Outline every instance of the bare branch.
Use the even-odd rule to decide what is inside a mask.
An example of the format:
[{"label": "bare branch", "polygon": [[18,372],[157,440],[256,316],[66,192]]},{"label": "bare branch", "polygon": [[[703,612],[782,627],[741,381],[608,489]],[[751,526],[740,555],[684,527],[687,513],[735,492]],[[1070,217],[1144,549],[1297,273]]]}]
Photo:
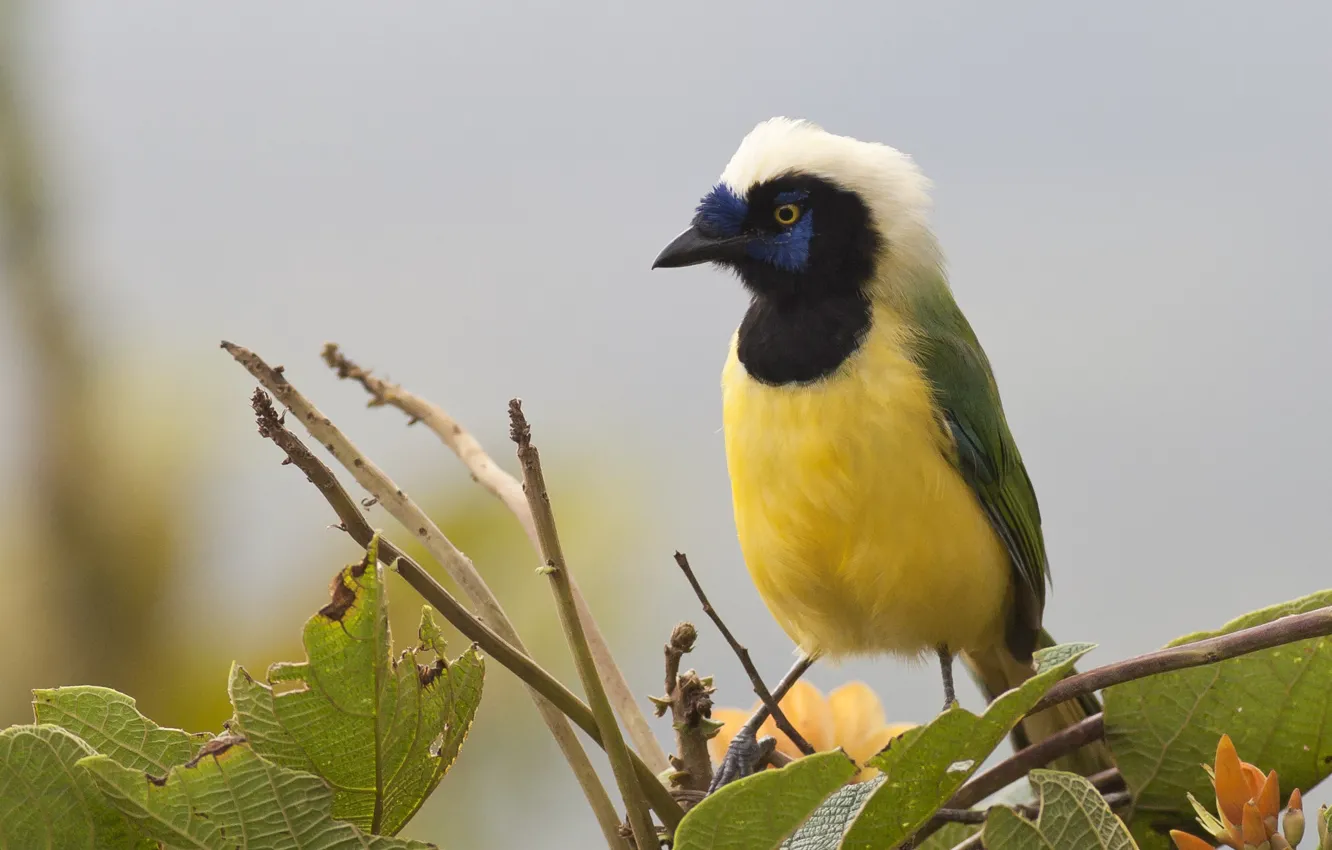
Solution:
[{"label": "bare branch", "polygon": [[[788,671],[772,692],[771,698],[773,705],[778,704],[806,671],[814,664],[817,657],[802,655]],[[758,730],[769,715],[768,703],[764,702],[751,716],[744,726],[751,734],[757,735]]]},{"label": "bare branch", "polygon": [[[589,710],[570,692],[542,668],[477,619],[422,568],[389,541],[381,539],[379,552],[383,561],[390,564],[456,628],[537,692],[587,731],[596,729]],[[368,547],[375,533],[364,515],[330,469],[313,455],[297,436],[285,427],[266,391],[257,387],[251,399],[260,435],[274,442],[288,456],[284,463],[294,464],[320,492],[341,519],[341,526],[361,547]],[[570,763],[602,826],[605,837],[619,846],[623,843],[618,833],[618,815],[591,762],[579,745],[577,751],[582,758]],[[579,714],[586,714],[585,722],[579,722]]]},{"label": "bare branch", "polygon": [[[503,503],[522,526],[536,552],[541,551],[535,523],[520,482],[494,462],[474,436],[440,407],[419,396],[376,376],[347,357],[336,343],[329,342],[322,349],[322,359],[340,378],[353,380],[360,384],[370,396],[369,406],[393,406],[408,416],[408,425],[423,421],[463,463],[476,481]],[[598,671],[606,685],[608,695],[643,760],[658,774],[667,767],[665,754],[647,722],[638,701],[613,656],[606,640],[575,581],[573,591]]]},{"label": "bare branch", "polygon": [[690,566],[687,556],[681,552],[675,552],[675,560],[701,603],[704,611],[715,624],[740,661],[752,684],[754,691],[773,718],[776,725],[795,745],[805,755],[811,755],[816,751],[790,722],[767,687],[753,663],[747,648],[740,644],[712,606]]},{"label": "bare branch", "polygon": [[1062,730],[1037,744],[1025,748],[989,770],[975,777],[960,789],[948,803],[949,808],[969,808],[1002,789],[1031,771],[1104,736],[1104,715],[1098,713]]},{"label": "bare branch", "polygon": [[1081,673],[1057,683],[1032,710],[1033,714],[1057,704],[1112,686],[1158,674],[1210,664],[1298,641],[1332,634],[1332,605],[1302,614],[1283,617],[1265,624],[1179,646],[1167,648]]},{"label": "bare branch", "polygon": [[644,791],[635,774],[629,751],[595,664],[575,601],[567,565],[559,539],[552,507],[537,448],[531,443],[530,432],[518,399],[512,399],[509,406],[512,433],[524,477],[524,489],[536,526],[545,572],[552,588],[561,622],[624,803],[628,812],[628,819],[636,847],[644,850],[657,844],[656,832],[649,817]]},{"label": "bare branch", "polygon": [[[386,475],[357,449],[340,430],[291,384],[281,372],[272,368],[250,350],[225,341],[222,346],[285,406],[292,411],[303,425],[395,519],[416,533],[431,554],[466,593],[498,635],[521,652],[526,652],[511,622],[471,562],[448,540],[429,517]],[[560,710],[534,693],[538,709],[581,781],[578,764],[588,759]],[[669,829],[674,829],[683,814],[659,781],[655,786],[645,785],[656,812]],[[642,774],[653,775],[650,769],[638,759]]]}]

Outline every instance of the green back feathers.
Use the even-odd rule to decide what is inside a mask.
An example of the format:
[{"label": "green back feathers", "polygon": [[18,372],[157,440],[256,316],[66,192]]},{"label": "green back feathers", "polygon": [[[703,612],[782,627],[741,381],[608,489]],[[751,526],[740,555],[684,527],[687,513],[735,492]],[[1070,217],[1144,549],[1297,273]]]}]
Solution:
[{"label": "green back feathers", "polygon": [[919,335],[914,345],[914,358],[933,387],[941,418],[953,445],[949,458],[975,494],[1010,555],[1014,575],[1015,603],[1007,625],[1007,646],[1019,660],[1028,660],[1038,643],[1048,575],[1039,509],[1035,493],[1003,413],[998,389],[988,360],[974,332],[954,300],[940,272],[937,280],[917,281],[910,304],[911,321]]}]

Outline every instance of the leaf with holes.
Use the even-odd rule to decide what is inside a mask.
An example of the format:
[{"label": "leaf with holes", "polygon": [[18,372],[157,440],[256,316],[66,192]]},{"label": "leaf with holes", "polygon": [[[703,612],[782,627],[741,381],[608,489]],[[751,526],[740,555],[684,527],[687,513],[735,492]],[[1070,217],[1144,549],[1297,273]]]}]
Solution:
[{"label": "leaf with holes", "polygon": [[1036,823],[1025,819],[1009,808],[1000,806],[990,809],[984,829],[984,845],[987,850],[1138,850],[1123,822],[1113,813],[1101,795],[1088,780],[1076,774],[1046,770],[1033,770],[1029,777],[1040,798],[1040,813]]},{"label": "leaf with holes", "polygon": [[33,691],[33,709],[38,722],[58,725],[80,737],[98,753],[106,755],[126,767],[164,776],[171,767],[188,761],[208,736],[191,734],[179,730],[159,726],[138,711],[134,699],[111,689],[93,686],[76,686]]},{"label": "leaf with holes", "polygon": [[145,850],[157,845],[139,832],[104,798],[91,778],[75,767],[79,760],[95,754],[92,747],[67,730],[51,725],[12,726],[0,733],[0,848],[57,848],[75,850]]},{"label": "leaf with holes", "polygon": [[244,734],[257,754],[283,767],[311,772],[325,779],[334,790],[333,816],[376,834],[395,834],[415,813],[452,764],[470,728],[482,692],[483,663],[473,648],[451,662],[445,662],[443,641],[428,608],[423,612],[419,646],[393,658],[376,538],[361,563],[345,568],[335,580],[332,601],[306,623],[304,637],[309,662],[272,665],[267,686],[234,665],[229,688],[235,712],[232,728]]},{"label": "leaf with holes", "polygon": [[[1309,790],[1332,770],[1332,640],[1326,637],[1310,639],[1209,665],[1162,674],[1112,687],[1105,692],[1106,738],[1136,802],[1130,823],[1141,846],[1170,846],[1162,833],[1171,828],[1189,828],[1194,818],[1186,794],[1205,800],[1213,796],[1209,778],[1200,765],[1211,763],[1221,734],[1229,734],[1244,760],[1278,772],[1283,787]],[[1263,609],[1230,622],[1217,631],[1192,634],[1170,643],[1173,647],[1332,605],[1332,591],[1323,591],[1291,602]]]},{"label": "leaf with holes", "polygon": [[676,831],[675,850],[769,850],[777,847],[835,790],[843,786],[857,771],[855,763],[839,750],[801,758],[778,770],[767,770],[726,785],[689,811]]},{"label": "leaf with holes", "polygon": [[[871,779],[841,788],[826,799],[782,846],[782,850],[838,850],[847,828],[859,813],[864,804],[885,780],[881,775]],[[953,823],[945,825],[918,845],[914,850],[949,850],[979,830],[979,826]]]},{"label": "leaf with holes", "polygon": [[78,768],[92,779],[114,806],[148,835],[170,848],[299,848],[309,850],[427,850],[434,845],[366,834],[351,824],[334,819],[331,814],[332,792],[317,776],[276,766],[256,755],[240,736],[223,736],[207,743],[195,759],[171,769],[164,779],[145,778],[144,772],[124,767],[105,755],[94,755],[78,761]]},{"label": "leaf with holes", "polygon": [[840,847],[859,850],[895,847],[925,824],[937,809],[944,805],[1039,699],[1072,669],[1075,661],[1094,647],[1090,643],[1060,645],[1036,653],[1037,674],[1018,687],[999,696],[980,717],[954,704],[927,725],[910,729],[867,763],[881,771],[884,781],[866,801],[846,831]]}]

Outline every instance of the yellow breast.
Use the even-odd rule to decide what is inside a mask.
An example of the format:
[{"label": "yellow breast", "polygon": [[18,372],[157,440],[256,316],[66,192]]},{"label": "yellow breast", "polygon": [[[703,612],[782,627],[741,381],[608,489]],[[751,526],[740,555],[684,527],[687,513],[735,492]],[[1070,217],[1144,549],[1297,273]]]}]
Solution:
[{"label": "yellow breast", "polygon": [[882,651],[914,655],[944,643],[954,650],[987,648],[1001,641],[1009,588],[1009,559],[968,486],[945,457],[945,439],[925,378],[905,354],[906,332],[898,316],[884,306],[875,306],[871,330],[861,347],[834,375],[809,385],[768,386],[751,379],[737,358],[735,340],[722,376],[725,440],[737,530],[747,566],[763,599],[791,638],[807,651],[831,656]]}]

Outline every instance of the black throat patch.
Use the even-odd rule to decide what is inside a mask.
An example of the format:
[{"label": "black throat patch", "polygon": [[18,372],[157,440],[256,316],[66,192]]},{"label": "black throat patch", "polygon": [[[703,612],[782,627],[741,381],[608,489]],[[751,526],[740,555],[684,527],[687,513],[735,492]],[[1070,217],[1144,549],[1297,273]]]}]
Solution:
[{"label": "black throat patch", "polygon": [[812,382],[832,374],[858,349],[870,327],[871,314],[869,300],[862,292],[784,303],[758,296],[754,298],[739,328],[737,347],[738,358],[750,376],[764,384],[777,385]]}]

